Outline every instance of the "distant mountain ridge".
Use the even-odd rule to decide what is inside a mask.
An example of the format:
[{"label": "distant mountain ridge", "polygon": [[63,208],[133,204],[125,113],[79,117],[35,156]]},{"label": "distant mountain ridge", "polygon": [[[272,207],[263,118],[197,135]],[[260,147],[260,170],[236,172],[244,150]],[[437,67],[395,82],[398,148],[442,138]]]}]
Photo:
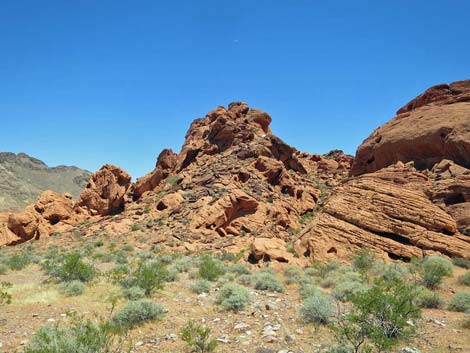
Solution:
[{"label": "distant mountain ridge", "polygon": [[16,209],[21,209],[35,201],[40,194],[46,190],[52,190],[61,193],[70,193],[74,198],[78,197],[81,191],[86,185],[89,177],[91,173],[75,166],[63,166],[49,167],[42,161],[23,153],[0,152],[0,211]]}]

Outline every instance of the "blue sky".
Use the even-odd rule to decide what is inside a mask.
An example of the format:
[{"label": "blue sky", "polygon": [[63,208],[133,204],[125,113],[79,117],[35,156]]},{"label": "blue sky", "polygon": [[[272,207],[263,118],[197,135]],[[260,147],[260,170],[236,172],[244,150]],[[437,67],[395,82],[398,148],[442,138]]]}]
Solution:
[{"label": "blue sky", "polygon": [[178,0],[168,1],[146,0],[43,0],[1,0],[0,8],[0,151],[24,152],[41,159],[50,165],[73,164],[94,171],[105,163],[118,164],[137,178],[153,169],[158,152],[167,147],[179,151],[190,122],[216,107],[238,99],[271,113],[273,132],[298,149],[314,153],[323,153],[337,148],[353,154],[360,143],[377,127],[392,117],[397,109],[431,85],[470,78],[470,28],[468,21],[470,1],[395,1],[223,0]]}]

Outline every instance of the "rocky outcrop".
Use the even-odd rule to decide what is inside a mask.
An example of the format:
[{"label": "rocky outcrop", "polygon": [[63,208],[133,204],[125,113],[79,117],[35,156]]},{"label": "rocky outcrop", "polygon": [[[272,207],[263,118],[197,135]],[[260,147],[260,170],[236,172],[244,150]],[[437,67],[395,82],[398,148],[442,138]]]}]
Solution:
[{"label": "rocky outcrop", "polygon": [[351,174],[356,175],[373,172],[386,167],[398,161],[406,162],[413,161],[418,169],[429,169],[443,159],[448,159],[461,166],[470,168],[470,80],[454,82],[449,85],[439,85],[431,88],[399,110],[396,117],[374,131],[371,136],[366,139],[357,151]]},{"label": "rocky outcrop", "polygon": [[99,170],[90,176],[89,181],[85,188],[81,193],[78,201],[75,207],[83,208],[92,215],[99,215],[104,216],[118,213],[122,211],[126,200],[125,196],[131,184],[131,176],[120,168],[112,165],[106,164]]},{"label": "rocky outcrop", "polygon": [[68,228],[72,224],[76,223],[79,218],[78,214],[73,209],[74,204],[71,195],[61,195],[52,191],[45,191],[38,199],[35,204],[28,206],[23,212],[10,214],[7,219],[5,217],[1,232],[0,245],[20,243],[33,239],[37,239],[49,236],[52,232]]},{"label": "rocky outcrop", "polygon": [[355,249],[367,247],[376,251],[391,259],[409,259],[437,252],[451,256],[470,258],[470,239],[459,232],[456,220],[444,210],[432,202],[432,183],[427,175],[419,172],[410,164],[406,166],[399,162],[397,165],[345,181],[335,189],[332,195],[328,200],[323,210],[299,237],[297,244],[299,252],[312,259],[324,260],[331,258],[348,258]]}]

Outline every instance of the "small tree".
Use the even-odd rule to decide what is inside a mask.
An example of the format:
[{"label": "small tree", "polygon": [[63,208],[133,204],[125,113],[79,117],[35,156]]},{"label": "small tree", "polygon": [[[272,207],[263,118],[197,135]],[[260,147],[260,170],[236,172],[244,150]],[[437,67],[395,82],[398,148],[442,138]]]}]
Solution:
[{"label": "small tree", "polygon": [[341,340],[353,346],[354,353],[378,351],[378,353],[388,351],[397,344],[398,339],[409,338],[415,331],[415,325],[408,325],[408,321],[420,318],[420,309],[413,303],[418,292],[415,286],[406,283],[402,280],[398,279],[391,281],[377,280],[369,290],[351,295],[352,307],[349,313],[343,313],[339,310],[337,323],[333,326]]},{"label": "small tree", "polygon": [[218,344],[215,340],[211,339],[211,328],[205,327],[198,325],[192,320],[187,323],[187,324],[182,331],[182,340],[186,342],[188,346],[193,352],[202,353],[209,353],[214,351]]}]

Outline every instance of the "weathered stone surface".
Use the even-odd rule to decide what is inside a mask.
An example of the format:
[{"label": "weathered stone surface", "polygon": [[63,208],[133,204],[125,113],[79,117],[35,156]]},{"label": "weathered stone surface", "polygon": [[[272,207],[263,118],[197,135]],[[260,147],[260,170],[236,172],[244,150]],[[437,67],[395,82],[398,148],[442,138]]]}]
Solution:
[{"label": "weathered stone surface", "polygon": [[323,213],[317,216],[308,229],[300,235],[297,245],[302,253],[314,259],[325,259],[333,257],[346,258],[355,248],[368,247],[393,259],[398,258],[410,259],[414,257],[421,257],[427,253],[438,252],[451,256],[470,257],[470,243],[458,230],[456,222],[451,216],[431,201],[428,190],[430,184],[427,175],[417,172],[411,165],[398,164],[385,169],[348,180],[336,188],[324,207]]},{"label": "weathered stone surface", "polygon": [[443,159],[448,159],[463,167],[470,167],[470,80],[456,82],[450,85],[441,85],[433,87],[398,111],[398,115],[394,118],[374,131],[371,136],[366,139],[357,151],[351,174],[356,175],[375,171],[399,161],[405,162],[414,161],[416,167],[420,169],[429,168]]},{"label": "weathered stone surface", "polygon": [[283,240],[275,238],[256,238],[252,244],[251,248],[250,261],[255,262],[263,261],[268,262],[274,260],[281,262],[294,262],[294,256],[286,250],[286,244]]},{"label": "weathered stone surface", "polygon": [[76,206],[84,208],[92,215],[99,215],[103,216],[118,213],[124,209],[125,197],[127,191],[131,184],[131,176],[120,168],[112,165],[107,164],[95,173],[91,175],[88,183],[86,187],[82,192]]}]

